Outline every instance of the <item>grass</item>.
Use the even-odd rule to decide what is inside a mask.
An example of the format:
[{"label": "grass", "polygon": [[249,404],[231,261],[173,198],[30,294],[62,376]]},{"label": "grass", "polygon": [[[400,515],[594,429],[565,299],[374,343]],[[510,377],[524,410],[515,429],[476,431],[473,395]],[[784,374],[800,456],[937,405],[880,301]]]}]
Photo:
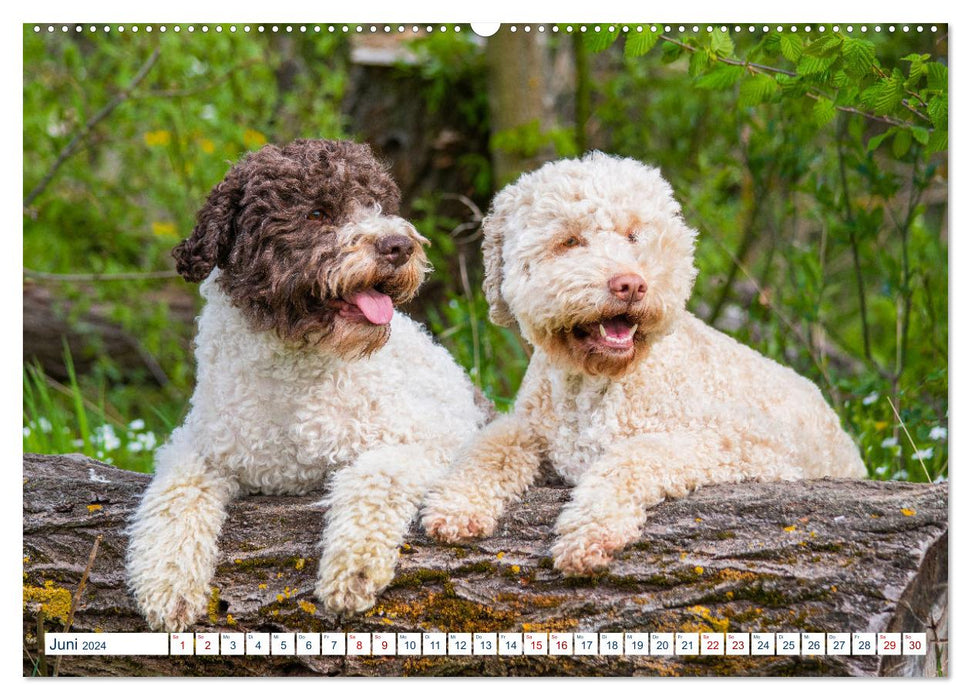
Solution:
[{"label": "grass", "polygon": [[[145,418],[123,418],[107,400],[104,388],[82,388],[69,352],[65,351],[65,364],[68,374],[67,385],[47,377],[37,364],[25,365],[23,372],[23,451],[44,454],[81,453],[104,462],[135,471],[152,472],[154,450],[161,442],[159,435],[167,435],[173,426],[166,417],[166,413],[153,407],[147,422]],[[145,406],[152,406],[152,400],[145,400]]]}]

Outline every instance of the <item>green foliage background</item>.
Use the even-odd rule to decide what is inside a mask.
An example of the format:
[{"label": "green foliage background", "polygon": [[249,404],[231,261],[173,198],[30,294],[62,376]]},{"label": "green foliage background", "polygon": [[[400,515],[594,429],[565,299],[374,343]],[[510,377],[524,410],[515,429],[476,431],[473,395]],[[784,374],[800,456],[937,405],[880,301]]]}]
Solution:
[{"label": "green foliage background", "polygon": [[[947,30],[861,32],[831,26],[763,31],[664,32],[655,25],[559,26],[547,35],[550,52],[574,51],[576,110],[560,110],[551,130],[532,125],[492,135],[492,149],[565,156],[593,147],[657,164],[672,183],[690,224],[701,231],[696,259],[700,272],[691,310],[757,349],[815,380],[859,442],[873,477],[923,481],[947,477],[948,258],[947,253]],[[24,268],[31,274],[171,272],[170,249],[192,229],[195,211],[232,162],[246,150],[299,137],[354,137],[340,109],[350,84],[348,41],[338,33],[231,33],[226,24],[220,33],[38,33],[24,27]],[[150,469],[152,449],[182,417],[192,387],[191,328],[172,323],[162,290],[184,284],[172,279],[143,278],[79,283],[63,278],[53,283],[78,311],[97,304],[138,339],[170,379],[164,388],[124,375],[103,355],[93,370],[61,386],[30,366],[24,372],[24,450],[83,451],[131,468]],[[421,311],[432,329],[502,409],[514,395],[529,356],[516,334],[489,324],[474,240],[475,219],[446,214],[441,195],[409,202],[417,227],[433,240],[436,271]],[[488,129],[488,76],[482,48],[465,30],[415,39],[416,64],[397,68],[420,79],[428,110],[457,109],[470,130]],[[493,191],[488,154],[469,152],[461,162],[474,184],[469,196],[484,210]],[[37,193],[63,151],[80,134],[79,146]],[[89,131],[85,125],[118,96],[125,98]],[[144,79],[126,95],[131,79],[153,61]]]}]

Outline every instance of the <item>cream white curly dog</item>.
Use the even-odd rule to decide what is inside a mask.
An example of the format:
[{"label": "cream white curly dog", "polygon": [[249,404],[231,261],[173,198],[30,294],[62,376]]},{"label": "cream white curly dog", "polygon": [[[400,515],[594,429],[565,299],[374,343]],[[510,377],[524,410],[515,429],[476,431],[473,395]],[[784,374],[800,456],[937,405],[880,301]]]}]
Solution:
[{"label": "cream white curly dog", "polygon": [[201,281],[205,301],[196,336],[197,382],[188,417],[157,454],[155,475],[130,526],[128,577],[136,601],[153,629],[183,630],[205,610],[217,556],[217,540],[230,500],[241,493],[301,494],[332,475],[316,592],[330,610],[340,612],[366,610],[392,578],[400,544],[431,481],[449,464],[457,448],[484,421],[470,382],[444,349],[393,306],[413,297],[426,272],[425,241],[410,224],[397,216],[399,190],[366,146],[346,142],[299,141],[282,149],[271,145],[242,159],[210,194],[191,237],[174,250],[179,271],[190,281]]},{"label": "cream white curly dog", "polygon": [[607,565],[612,555],[637,538],[646,519],[646,508],[709,483],[830,476],[861,477],[866,473],[857,448],[814,384],[706,325],[684,309],[696,274],[692,259],[696,233],[686,225],[671,190],[658,171],[633,160],[594,153],[583,158],[553,162],[521,178],[498,194],[484,223],[485,290],[496,324],[517,324],[535,350],[512,412],[494,421],[465,446],[443,482],[432,490],[423,513],[423,526],[433,537],[452,542],[491,534],[504,507],[528,488],[545,458],[575,487],[554,528],[558,536],[552,550],[556,568],[569,574],[587,574]]}]

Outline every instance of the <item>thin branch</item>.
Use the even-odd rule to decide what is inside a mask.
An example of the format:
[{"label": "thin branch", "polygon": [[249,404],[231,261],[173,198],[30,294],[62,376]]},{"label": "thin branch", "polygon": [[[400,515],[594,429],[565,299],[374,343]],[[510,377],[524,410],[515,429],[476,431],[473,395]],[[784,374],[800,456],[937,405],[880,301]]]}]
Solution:
[{"label": "thin branch", "polygon": [[929,484],[933,481],[930,476],[925,464],[913,440],[896,407],[890,397],[886,397],[900,426],[903,428],[904,432],[908,439],[916,456],[924,471]]},{"label": "thin branch", "polygon": [[867,314],[867,304],[859,251],[859,245],[856,233],[856,224],[852,209],[846,175],[845,159],[842,144],[842,138],[837,138],[837,144],[838,164],[846,218],[848,225],[857,291],[858,300],[861,316],[862,332],[865,358],[875,367],[877,362],[873,361]]},{"label": "thin branch", "polygon": [[[775,67],[761,64],[715,56],[716,61],[727,65],[740,66],[757,73],[784,75],[791,77],[798,77],[798,73]],[[909,127],[912,125],[907,122],[882,115],[879,115],[848,106],[834,105],[835,109],[843,112],[857,114],[870,120],[900,127]],[[692,53],[698,52],[698,48],[677,40],[669,36],[661,34],[661,39]],[[931,122],[929,118],[915,109],[905,100],[901,100],[901,105],[926,121]],[[804,94],[814,100],[825,99],[835,102],[835,101],[821,93],[809,90]]]},{"label": "thin branch", "polygon": [[[99,534],[96,538],[90,552],[87,564],[82,574],[78,587],[75,592],[64,626],[63,633],[69,632],[72,625],[76,611],[80,603],[81,598],[96,557],[99,546],[103,539],[103,535]],[[63,656],[59,656],[55,662],[53,673],[54,678],[58,675],[60,663]]]},{"label": "thin branch", "polygon": [[24,277],[28,279],[36,279],[63,283],[82,282],[125,281],[159,279],[169,279],[181,277],[177,271],[155,271],[138,273],[134,272],[127,273],[47,273],[24,268]]},{"label": "thin branch", "polygon": [[96,126],[110,115],[116,108],[130,97],[132,92],[143,80],[157,61],[160,55],[160,51],[157,47],[141,67],[127,87],[120,92],[106,105],[88,120],[59,154],[55,161],[41,180],[24,199],[23,208],[28,208],[33,202],[47,187],[61,166],[73,155],[77,152],[87,137]]}]

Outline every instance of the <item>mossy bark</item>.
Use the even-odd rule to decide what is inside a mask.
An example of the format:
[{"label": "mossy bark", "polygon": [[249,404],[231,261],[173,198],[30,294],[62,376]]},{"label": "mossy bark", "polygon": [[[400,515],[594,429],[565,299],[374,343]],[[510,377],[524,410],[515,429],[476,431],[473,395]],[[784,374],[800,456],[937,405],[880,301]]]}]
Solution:
[{"label": "mossy bark", "polygon": [[[325,613],[312,595],[323,516],[318,494],[298,498],[254,497],[234,502],[224,528],[209,613],[193,631],[442,631],[446,632],[523,631],[809,631],[927,631],[931,649],[927,657],[678,657],[620,656],[524,657],[62,657],[59,675],[932,675],[946,666],[946,639],[947,593],[947,485],[830,481],[713,486],[651,510],[640,540],[618,556],[609,571],[595,578],[567,579],[553,569],[548,554],[556,515],[570,495],[566,487],[548,478],[508,512],[494,537],[459,547],[434,544],[415,528],[403,548],[397,576],[374,608],[359,616],[340,618]],[[75,455],[24,455],[24,675],[35,673],[39,608],[47,631],[63,630],[63,591],[75,593],[97,535],[103,537],[73,622],[73,631],[148,631],[126,589],[124,578],[125,527],[149,478]]]}]

